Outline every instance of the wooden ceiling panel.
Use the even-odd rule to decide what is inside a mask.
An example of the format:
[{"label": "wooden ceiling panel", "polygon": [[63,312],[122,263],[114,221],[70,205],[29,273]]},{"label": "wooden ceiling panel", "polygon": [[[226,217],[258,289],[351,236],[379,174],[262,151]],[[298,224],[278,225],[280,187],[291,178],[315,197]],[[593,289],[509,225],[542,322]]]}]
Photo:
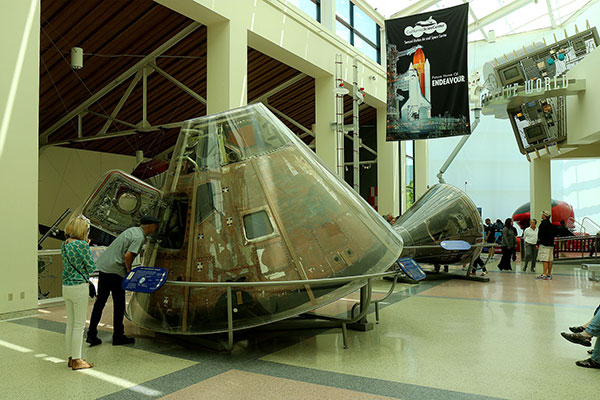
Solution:
[{"label": "wooden ceiling panel", "polygon": [[[42,0],[40,43],[40,134],[50,127],[147,55],[194,21],[150,0],[117,1],[87,0]],[[207,96],[207,68],[206,27],[202,26],[175,45],[155,60],[157,66],[204,98]],[[154,125],[177,122],[206,115],[206,107],[155,71],[148,76],[147,106],[147,120]],[[143,150],[147,157],[152,157],[173,146],[179,134],[179,127],[151,132],[140,131],[127,136],[83,142],[71,142],[68,147],[121,154],[134,155],[136,150]],[[248,102],[256,99],[298,75],[300,72],[250,47],[247,54]],[[309,130],[315,122],[314,78],[307,76],[268,98],[268,103]],[[140,80],[115,118],[137,125],[142,119],[142,83]],[[101,114],[110,115],[133,78],[132,76],[88,109]],[[49,138],[49,142],[69,141],[77,138],[77,117],[55,131]],[[96,135],[108,120],[88,113],[83,119],[83,138]],[[84,55],[84,69],[72,70],[70,66],[70,49],[75,46],[83,47]],[[114,121],[108,129],[108,134],[133,128]],[[361,111],[361,122],[374,116],[374,109],[370,107]],[[302,130],[286,120],[281,119],[294,133],[303,134]],[[308,143],[313,139],[309,136],[303,139]]]}]

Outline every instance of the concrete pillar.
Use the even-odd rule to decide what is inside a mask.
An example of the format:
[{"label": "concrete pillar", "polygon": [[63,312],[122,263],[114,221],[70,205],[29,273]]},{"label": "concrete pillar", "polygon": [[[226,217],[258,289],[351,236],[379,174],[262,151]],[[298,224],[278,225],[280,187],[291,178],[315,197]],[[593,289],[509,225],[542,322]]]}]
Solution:
[{"label": "concrete pillar", "polygon": [[321,0],[321,24],[331,32],[335,34],[336,17],[335,4],[335,0]]},{"label": "concrete pillar", "polygon": [[33,313],[37,307],[37,282],[38,278],[37,263],[38,188],[38,118],[39,112],[40,0],[23,0],[16,2],[0,2],[0,36],[4,38],[0,43],[3,59],[0,65],[0,185],[2,192],[0,199],[0,218],[3,227],[0,231],[0,252],[2,259],[0,266],[0,319]]},{"label": "concrete pillar", "polygon": [[399,146],[398,142],[386,142],[387,109],[385,105],[377,107],[377,175],[378,197],[378,210],[379,214],[385,214],[390,213],[394,216],[400,215],[400,203],[399,150]]},{"label": "concrete pillar", "polygon": [[546,211],[551,212],[551,158],[533,158],[530,164],[530,206],[531,216],[537,220],[539,225],[541,221],[541,212]]},{"label": "concrete pillar", "polygon": [[316,153],[330,169],[335,173],[337,164],[336,159],[336,135],[335,130],[331,128],[331,123],[335,122],[335,96],[333,91],[335,84],[335,80],[333,76],[315,77],[315,123],[314,127],[315,137]]},{"label": "concrete pillar", "polygon": [[415,140],[415,147],[414,151],[415,155],[415,201],[417,201],[427,190],[429,186],[428,173],[428,144],[427,140]]},{"label": "concrete pillar", "polygon": [[242,106],[247,104],[247,30],[243,24],[232,21],[213,23],[207,27],[207,114],[211,114]]}]

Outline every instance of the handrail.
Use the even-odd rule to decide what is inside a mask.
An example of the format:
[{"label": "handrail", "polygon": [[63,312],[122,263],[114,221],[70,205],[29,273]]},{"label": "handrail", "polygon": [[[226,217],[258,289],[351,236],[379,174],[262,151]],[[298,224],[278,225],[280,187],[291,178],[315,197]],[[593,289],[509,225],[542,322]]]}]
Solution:
[{"label": "handrail", "polygon": [[599,225],[590,218],[586,216],[582,220],[582,224],[581,222],[582,226],[587,219],[593,227],[598,229],[598,231],[596,233],[597,236],[599,231],[600,233],[600,225]]},{"label": "handrail", "polygon": [[571,236],[555,237],[555,242],[576,241],[581,241],[588,240],[596,238],[600,238],[600,234],[596,235],[576,236]]},{"label": "handrail", "polygon": [[252,287],[275,286],[289,286],[304,285],[308,283],[318,286],[336,283],[343,283],[387,276],[392,276],[401,273],[401,269],[387,272],[352,276],[345,277],[325,278],[302,280],[278,281],[261,281],[239,282],[201,282],[179,281],[166,281],[164,285],[174,286],[195,287]]},{"label": "handrail", "polygon": [[[581,223],[577,221],[574,217],[569,217],[567,220],[567,224],[570,223],[571,223],[574,225],[579,225],[582,230],[581,232],[585,234],[586,232],[585,226],[584,226],[582,222]],[[584,218],[585,220],[585,217]]]},{"label": "handrail", "polygon": [[598,255],[600,240],[600,234],[595,235],[576,236],[558,237],[554,238],[554,249],[553,251],[555,259],[559,259],[560,253],[577,253],[581,252],[581,258],[585,257],[585,254],[589,254],[590,257],[594,257]]},{"label": "handrail", "polygon": [[[372,285],[371,281],[375,278],[387,276],[394,276],[394,284],[388,295],[393,291],[397,277],[403,271],[399,269],[387,272],[361,275],[344,277],[314,279],[302,280],[280,281],[254,282],[200,282],[178,281],[166,281],[163,285],[191,287],[225,287],[227,292],[227,323],[228,327],[227,332],[228,339],[226,349],[230,351],[233,347],[233,334],[234,330],[233,321],[232,292],[232,287],[253,287],[276,286],[288,286],[305,285],[309,283],[312,286],[318,286],[336,283],[343,283],[357,281],[364,281],[367,288],[365,304],[358,316],[352,315],[350,319],[344,319],[333,317],[319,316],[319,318],[326,319],[341,324],[344,348],[347,348],[347,325],[360,320],[367,314],[371,300]],[[378,314],[378,304],[376,304],[376,314]]]}]

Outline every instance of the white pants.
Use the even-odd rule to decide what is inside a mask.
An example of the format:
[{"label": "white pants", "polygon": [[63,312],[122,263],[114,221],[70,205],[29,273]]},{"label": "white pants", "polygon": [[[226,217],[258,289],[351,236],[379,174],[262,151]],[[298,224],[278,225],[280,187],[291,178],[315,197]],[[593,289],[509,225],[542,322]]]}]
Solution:
[{"label": "white pants", "polygon": [[88,283],[71,286],[62,285],[63,297],[65,301],[67,320],[65,335],[67,354],[74,359],[80,359],[82,350],[83,336],[88,308],[89,296]]}]

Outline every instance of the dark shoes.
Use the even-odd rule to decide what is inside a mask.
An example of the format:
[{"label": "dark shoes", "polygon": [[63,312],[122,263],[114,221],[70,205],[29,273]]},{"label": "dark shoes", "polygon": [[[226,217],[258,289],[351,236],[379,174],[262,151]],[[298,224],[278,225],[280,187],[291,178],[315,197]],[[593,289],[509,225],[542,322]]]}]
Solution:
[{"label": "dark shoes", "polygon": [[600,369],[600,363],[599,363],[595,361],[591,358],[587,358],[589,359],[578,361],[576,361],[576,365],[582,367],[589,368],[593,368]]},{"label": "dark shoes", "polygon": [[114,346],[121,345],[134,344],[135,342],[135,338],[124,336],[120,336],[118,337],[113,337],[112,345]]},{"label": "dark shoes", "polygon": [[573,343],[583,345],[581,346],[591,347],[591,337],[587,337],[583,335],[580,333],[570,333],[562,332],[561,335],[567,340]]},{"label": "dark shoes", "polygon": [[86,339],[86,342],[90,344],[90,348],[91,347],[98,345],[102,343],[102,340],[96,336],[94,335],[92,336],[88,335]]},{"label": "dark shoes", "polygon": [[[112,342],[113,346],[122,345],[133,344],[135,343],[135,339],[130,337],[124,336],[125,335],[121,336],[113,337],[113,341]],[[90,344],[90,347],[98,345],[102,343],[102,340],[96,336],[92,336],[88,335],[86,339],[86,342]]]},{"label": "dark shoes", "polygon": [[584,331],[585,329],[585,327],[583,326],[575,326],[573,327],[569,327],[569,330],[574,333],[580,333]]}]

